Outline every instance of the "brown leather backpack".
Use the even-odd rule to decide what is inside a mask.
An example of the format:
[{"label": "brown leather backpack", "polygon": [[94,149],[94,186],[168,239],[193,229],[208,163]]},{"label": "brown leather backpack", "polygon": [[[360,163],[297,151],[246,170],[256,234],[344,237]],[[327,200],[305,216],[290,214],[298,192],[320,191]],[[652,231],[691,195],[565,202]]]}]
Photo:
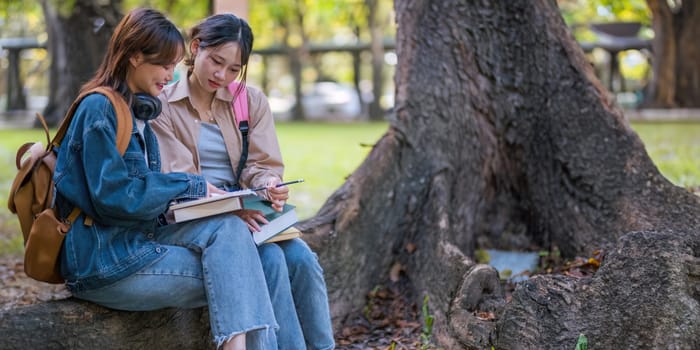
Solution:
[{"label": "brown leather backpack", "polygon": [[117,118],[117,147],[120,153],[124,154],[130,140],[132,129],[131,110],[122,96],[109,87],[97,87],[80,94],[71,105],[54,138],[50,140],[48,127],[43,117],[37,114],[45,130],[47,143],[46,149],[40,142],[26,143],[19,148],[16,157],[16,165],[18,172],[11,187],[8,203],[9,210],[18,216],[24,239],[25,250],[24,259],[24,270],[29,277],[41,281],[51,283],[63,283],[64,281],[60,273],[59,257],[63,240],[71,225],[81,212],[79,208],[75,208],[66,219],[58,219],[53,205],[55,191],[53,177],[57,156],[55,150],[61,143],[65,135],[80,101],[86,96],[93,93],[99,93],[107,96],[115,109]]}]

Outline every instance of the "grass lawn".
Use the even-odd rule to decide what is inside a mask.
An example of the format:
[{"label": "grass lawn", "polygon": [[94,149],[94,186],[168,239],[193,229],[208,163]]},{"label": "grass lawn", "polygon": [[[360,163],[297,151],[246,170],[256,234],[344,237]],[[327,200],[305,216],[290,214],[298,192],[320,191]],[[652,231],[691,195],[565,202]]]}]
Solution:
[{"label": "grass lawn", "polygon": [[[306,182],[291,185],[290,202],[297,205],[300,218],[307,218],[313,216],[327,198],[344,182],[345,178],[353,172],[370,151],[371,147],[386,130],[387,122],[342,124],[324,123],[299,123],[281,122],[276,125],[286,166],[285,180],[304,178]],[[700,123],[632,123],[633,128],[637,131],[644,142],[649,154],[664,175],[675,184],[685,187],[693,187],[700,186]],[[8,253],[20,254],[22,245],[17,220],[6,207],[7,193],[16,172],[14,163],[16,150],[22,143],[32,140],[44,140],[43,131],[35,130],[0,129],[0,182],[5,190],[0,191],[0,201],[2,205],[0,212],[0,255]]]},{"label": "grass lawn", "polygon": [[678,122],[674,123],[636,122],[631,124],[643,141],[648,153],[663,175],[675,184],[684,187],[700,187],[700,123]]},{"label": "grass lawn", "polygon": [[[301,219],[313,216],[323,203],[344,181],[346,177],[352,173],[366,156],[371,147],[387,129],[387,122],[342,124],[326,123],[301,123],[279,122],[276,126],[285,164],[285,180],[304,179],[303,183],[290,185],[290,203],[297,205],[297,212]],[[18,147],[26,141],[45,141],[44,131],[38,130],[0,129],[0,186],[6,190],[0,191],[0,255],[7,253],[21,253],[22,239],[16,217],[8,211],[6,204],[9,188],[16,173],[15,156]]]},{"label": "grass lawn", "polygon": [[361,163],[369,152],[373,144],[386,132],[388,124],[381,122],[371,123],[329,124],[323,123],[276,123],[280,145],[285,163],[285,180],[291,180],[303,178],[306,182],[290,185],[290,203],[297,205],[297,211],[301,218],[312,217],[325,201]]}]

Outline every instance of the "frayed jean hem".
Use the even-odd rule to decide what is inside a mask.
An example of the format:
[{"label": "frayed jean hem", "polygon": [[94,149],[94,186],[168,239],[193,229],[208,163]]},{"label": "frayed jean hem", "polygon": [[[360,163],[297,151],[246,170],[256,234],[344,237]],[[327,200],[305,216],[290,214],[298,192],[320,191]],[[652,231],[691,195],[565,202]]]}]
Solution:
[{"label": "frayed jean hem", "polygon": [[[251,327],[246,330],[232,333],[226,336],[215,336],[214,341],[216,344],[216,349],[220,349],[223,345],[234,337],[241,334],[246,334],[246,346],[250,349],[276,349],[277,347],[275,333],[275,327],[268,325],[264,325],[260,326],[255,326]],[[254,332],[258,333],[258,334],[252,333]],[[263,332],[265,334],[259,334]]]}]

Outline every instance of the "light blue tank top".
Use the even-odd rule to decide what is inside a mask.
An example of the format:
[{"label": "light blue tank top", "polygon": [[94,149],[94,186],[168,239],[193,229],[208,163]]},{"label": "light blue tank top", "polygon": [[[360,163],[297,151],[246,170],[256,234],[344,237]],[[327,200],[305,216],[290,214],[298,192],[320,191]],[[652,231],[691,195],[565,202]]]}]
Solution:
[{"label": "light blue tank top", "polygon": [[218,125],[211,123],[206,123],[202,122],[200,126],[200,133],[198,141],[198,146],[201,170],[207,181],[218,187],[229,187],[236,184],[231,183],[235,180],[235,175],[233,172],[228,154],[226,150],[222,133]]}]

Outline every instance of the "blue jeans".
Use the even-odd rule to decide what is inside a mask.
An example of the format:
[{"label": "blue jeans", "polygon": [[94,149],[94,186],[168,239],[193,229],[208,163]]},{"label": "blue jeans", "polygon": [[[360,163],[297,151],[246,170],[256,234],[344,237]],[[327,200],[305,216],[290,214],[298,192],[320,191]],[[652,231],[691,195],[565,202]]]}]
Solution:
[{"label": "blue jeans", "polygon": [[316,255],[303,240],[297,238],[292,240],[263,244],[258,249],[266,277],[276,319],[281,326],[277,331],[278,346],[280,350],[297,349],[334,349],[334,341],[326,288],[323,272]]},{"label": "blue jeans", "polygon": [[219,346],[237,334],[246,333],[247,349],[273,349],[278,346],[274,329],[278,328],[274,315],[260,259],[248,228],[238,217],[231,215],[220,215],[212,218],[159,227],[154,238],[168,250],[161,259],[134,274],[106,287],[77,293],[75,297],[91,301],[113,309],[133,311],[152,310],[171,307],[184,308],[194,308],[208,306],[211,328],[215,343]]}]

